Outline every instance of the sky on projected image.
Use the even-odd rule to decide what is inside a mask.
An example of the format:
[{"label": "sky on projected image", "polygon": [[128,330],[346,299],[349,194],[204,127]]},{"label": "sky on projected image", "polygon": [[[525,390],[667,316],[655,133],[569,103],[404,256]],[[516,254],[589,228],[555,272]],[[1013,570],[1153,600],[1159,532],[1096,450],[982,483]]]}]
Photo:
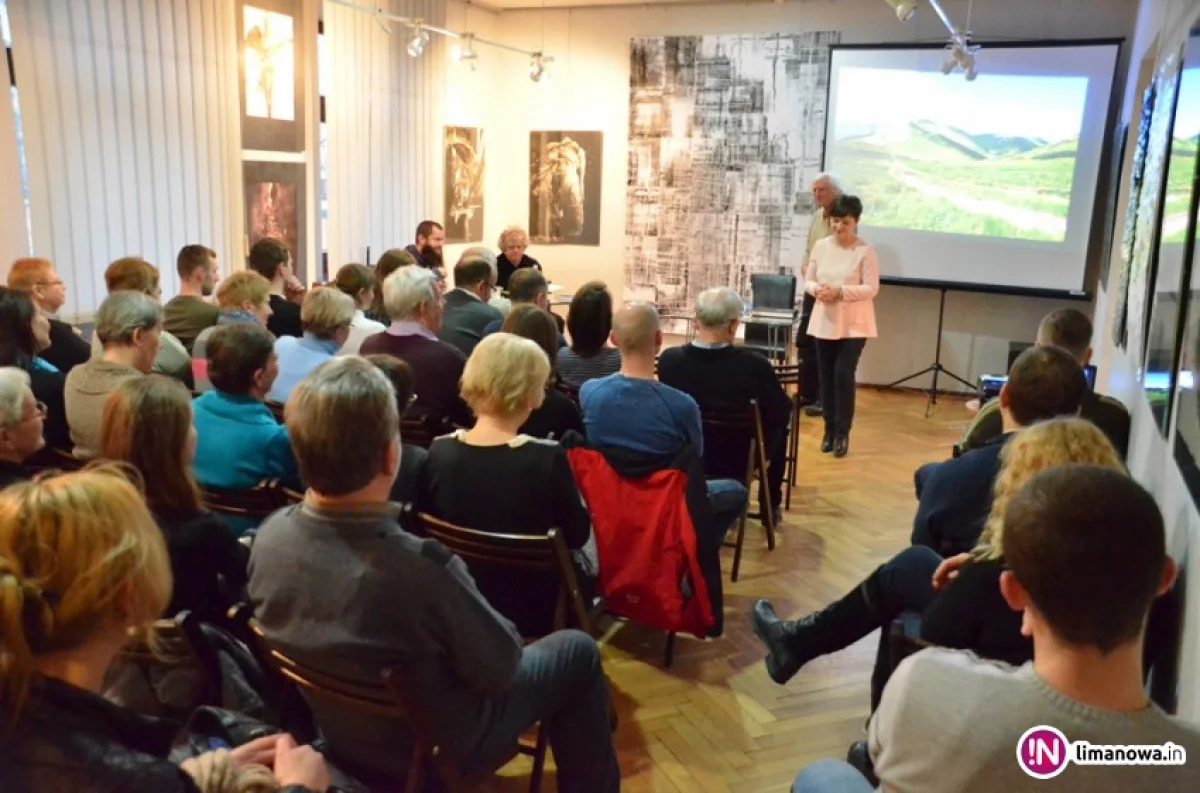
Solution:
[{"label": "sky on projected image", "polygon": [[893,69],[845,68],[839,72],[833,139],[828,163],[849,190],[864,199],[864,223],[874,226],[1057,243],[1065,239],[1080,131],[1085,107],[1088,78],[982,74],[971,83],[958,74]]}]

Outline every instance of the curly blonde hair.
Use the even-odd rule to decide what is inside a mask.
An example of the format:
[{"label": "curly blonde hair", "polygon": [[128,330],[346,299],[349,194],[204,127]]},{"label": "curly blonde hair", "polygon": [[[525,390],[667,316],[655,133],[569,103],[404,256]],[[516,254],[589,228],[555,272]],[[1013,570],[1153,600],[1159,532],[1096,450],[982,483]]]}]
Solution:
[{"label": "curly blonde hair", "polygon": [[1062,417],[1036,423],[1019,431],[1005,446],[1001,453],[1001,468],[993,487],[993,503],[974,554],[977,558],[995,560],[1003,557],[1003,539],[1002,528],[1008,503],[1020,488],[1041,471],[1060,465],[1071,463],[1099,465],[1124,473],[1126,469],[1119,455],[1102,431],[1089,421],[1076,417]]},{"label": "curly blonde hair", "polygon": [[501,232],[498,242],[498,247],[502,250],[508,246],[508,241],[510,237],[518,235],[524,239],[526,246],[528,246],[529,238],[527,233],[524,228],[518,225],[510,225]]}]

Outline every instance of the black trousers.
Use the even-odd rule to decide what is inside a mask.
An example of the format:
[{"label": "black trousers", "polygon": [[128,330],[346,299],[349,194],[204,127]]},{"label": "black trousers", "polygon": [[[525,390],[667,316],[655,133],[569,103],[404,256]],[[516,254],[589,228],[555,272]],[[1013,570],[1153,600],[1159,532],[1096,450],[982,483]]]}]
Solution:
[{"label": "black trousers", "polygon": [[796,341],[796,345],[799,360],[802,365],[800,391],[801,398],[808,403],[819,401],[821,397],[819,382],[819,367],[814,339],[808,335],[808,328],[816,298],[806,293],[803,296],[800,323]]},{"label": "black trousers", "polygon": [[865,338],[849,338],[835,340],[815,339],[820,373],[820,388],[826,434],[839,435],[848,435],[853,421],[855,406],[856,369],[866,342]]}]

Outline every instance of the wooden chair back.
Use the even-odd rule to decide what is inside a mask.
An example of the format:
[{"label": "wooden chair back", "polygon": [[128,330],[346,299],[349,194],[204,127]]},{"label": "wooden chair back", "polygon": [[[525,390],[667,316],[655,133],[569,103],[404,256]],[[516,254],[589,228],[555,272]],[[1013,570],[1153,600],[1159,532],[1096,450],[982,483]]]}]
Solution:
[{"label": "wooden chair back", "polygon": [[277,510],[296,501],[300,494],[287,490],[277,480],[269,479],[258,483],[255,487],[246,489],[228,489],[204,487],[203,492],[206,504],[211,511],[225,515],[261,521]]},{"label": "wooden chair back", "polygon": [[268,400],[264,403],[270,411],[277,422],[281,424],[284,423],[284,416],[285,404],[272,400]]},{"label": "wooden chair back", "polygon": [[167,670],[184,669],[194,669],[200,673],[200,694],[196,705],[219,705],[221,672],[215,652],[210,651],[201,631],[198,617],[186,610],[172,618],[156,620],[149,636],[143,637],[123,649],[119,656],[120,661],[135,667],[144,672],[152,668],[159,668]]},{"label": "wooden chair back", "polygon": [[435,435],[428,425],[424,417],[414,416],[406,416],[401,418],[400,427],[400,434],[404,443],[411,444],[428,449]]},{"label": "wooden chair back", "polygon": [[569,614],[573,615],[580,630],[593,633],[592,614],[585,602],[563,537],[557,529],[552,529],[544,536],[495,534],[456,526],[421,512],[417,517],[426,536],[436,539],[465,561],[473,572],[494,572],[517,581],[530,574],[541,577],[557,576],[559,583],[554,614],[554,630],[567,628]]}]

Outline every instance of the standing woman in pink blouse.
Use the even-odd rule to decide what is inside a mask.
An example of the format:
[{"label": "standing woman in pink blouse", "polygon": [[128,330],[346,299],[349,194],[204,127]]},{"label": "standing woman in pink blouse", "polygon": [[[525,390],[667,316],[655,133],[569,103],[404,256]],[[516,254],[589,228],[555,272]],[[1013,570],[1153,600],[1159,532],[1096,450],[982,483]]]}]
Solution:
[{"label": "standing woman in pink blouse", "polygon": [[879,291],[878,265],[874,247],[856,235],[863,204],[856,196],[842,195],[837,198],[829,210],[831,234],[814,245],[805,275],[805,291],[816,299],[808,331],[815,341],[820,375],[821,398],[824,408],[825,431],[821,449],[823,453],[833,452],[836,457],[844,457],[848,451],[848,438],[854,414],[857,365],[867,339],[877,336],[873,299]]}]

